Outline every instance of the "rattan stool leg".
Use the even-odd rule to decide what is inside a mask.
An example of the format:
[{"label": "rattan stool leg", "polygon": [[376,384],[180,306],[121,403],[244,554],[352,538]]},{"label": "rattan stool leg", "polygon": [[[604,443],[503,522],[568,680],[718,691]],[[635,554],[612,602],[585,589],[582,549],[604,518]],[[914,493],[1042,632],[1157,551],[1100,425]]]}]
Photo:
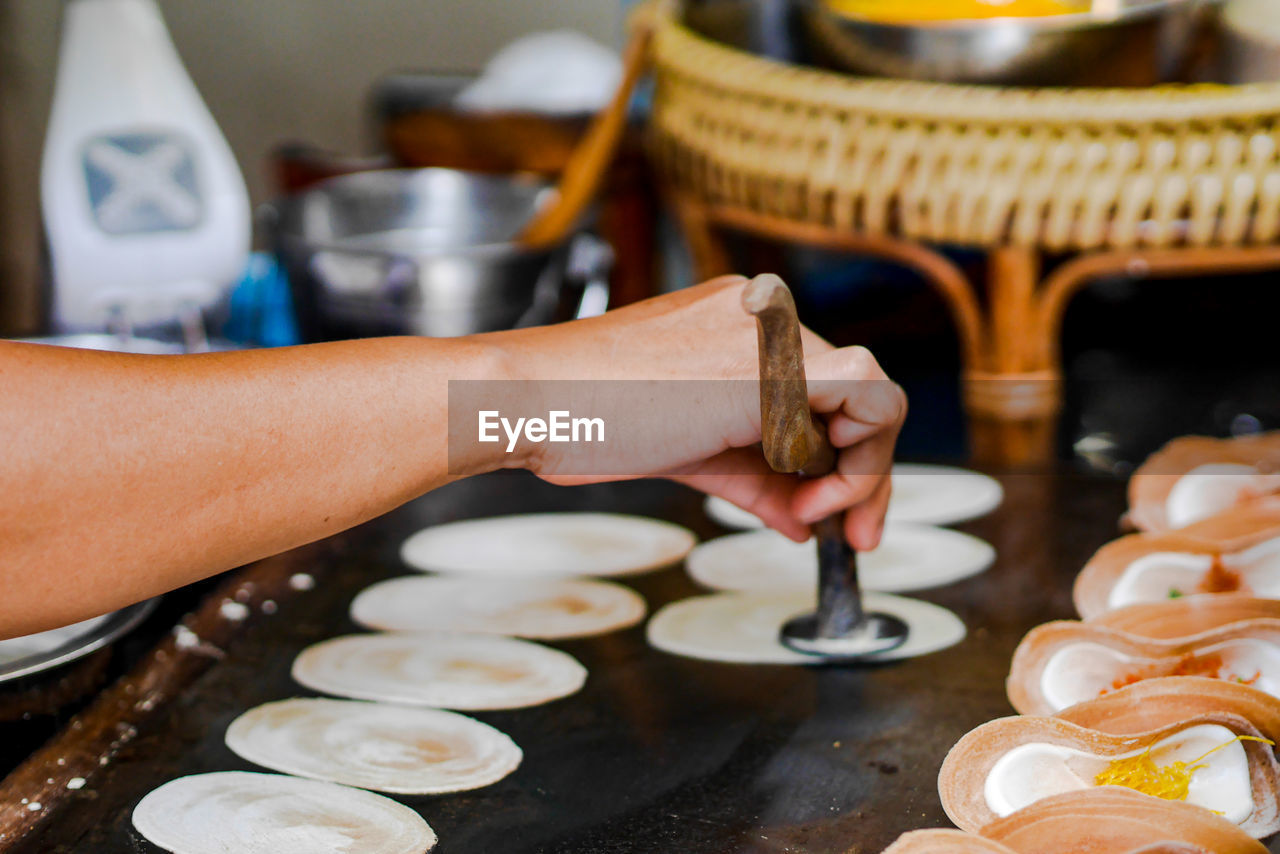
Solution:
[{"label": "rattan stool leg", "polygon": [[1041,318],[1037,296],[1041,265],[1039,251],[1032,247],[1002,246],[989,252],[987,281],[989,321],[980,363],[965,365],[963,381],[964,402],[969,421],[971,451],[976,461],[1003,466],[1043,465],[1053,461],[1057,418],[1062,402],[1061,371],[1057,349],[1047,350],[1038,346],[1046,334],[1044,322],[1060,323],[1060,318]]},{"label": "rattan stool leg", "polygon": [[705,205],[686,194],[673,192],[667,194],[667,199],[687,242],[693,263],[695,279],[699,282],[735,272],[727,249],[713,222]]},{"label": "rattan stool leg", "polygon": [[1069,301],[1082,289],[1097,280],[1109,277],[1144,279],[1155,277],[1168,278],[1209,275],[1234,275],[1261,272],[1280,269],[1280,245],[1263,244],[1255,246],[1183,247],[1106,251],[1081,254],[1057,267],[1044,281],[1039,300],[1039,324],[1045,335],[1036,343],[1040,351],[1035,358],[1047,359],[1058,353],[1061,345],[1061,322]]}]

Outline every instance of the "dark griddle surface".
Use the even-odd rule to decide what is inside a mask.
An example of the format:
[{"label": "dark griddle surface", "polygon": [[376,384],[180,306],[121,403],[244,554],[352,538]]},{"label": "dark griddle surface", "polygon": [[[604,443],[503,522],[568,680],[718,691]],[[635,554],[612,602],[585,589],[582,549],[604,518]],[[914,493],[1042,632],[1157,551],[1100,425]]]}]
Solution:
[{"label": "dark griddle surface", "polygon": [[[526,753],[522,768],[501,783],[473,793],[431,798],[399,798],[424,814],[440,837],[439,854],[605,854],[609,852],[878,852],[906,829],[949,825],[936,797],[935,778],[944,754],[959,737],[977,724],[1011,713],[1002,686],[1016,642],[1035,624],[1072,615],[1069,581],[1097,547],[1115,536],[1124,493],[1119,482],[1066,474],[1005,477],[1006,502],[996,514],[964,527],[996,545],[999,562],[983,576],[919,596],[954,609],[971,630],[960,646],[921,659],[866,670],[723,665],[673,657],[647,648],[641,628],[557,646],[578,657],[591,671],[586,688],[574,697],[534,709],[476,715],[511,735]],[[255,770],[223,746],[223,730],[234,716],[261,702],[308,694],[289,680],[290,661],[307,644],[356,629],[345,616],[350,597],[370,582],[406,572],[396,553],[400,542],[420,526],[460,518],[537,510],[610,510],[653,515],[688,524],[705,538],[722,532],[701,514],[701,497],[671,484],[639,482],[572,489],[553,488],[523,474],[499,474],[455,484],[339,538],[336,556],[314,570],[320,585],[288,602],[273,616],[259,616],[222,661],[205,674],[20,851],[25,852],[153,852],[131,829],[130,810],[147,791],[178,775],[219,770]],[[699,592],[678,568],[633,580],[652,607]]]}]

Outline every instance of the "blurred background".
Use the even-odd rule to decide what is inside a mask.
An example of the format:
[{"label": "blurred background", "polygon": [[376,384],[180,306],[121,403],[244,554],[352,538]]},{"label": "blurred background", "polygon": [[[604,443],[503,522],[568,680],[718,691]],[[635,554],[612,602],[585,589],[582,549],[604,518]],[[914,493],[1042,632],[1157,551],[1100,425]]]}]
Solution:
[{"label": "blurred background", "polygon": [[[941,594],[977,630],[961,656],[915,671],[813,669],[822,683],[792,691],[770,677],[745,694],[735,673],[690,696],[643,690],[666,672],[613,638],[587,661],[625,670],[595,681],[651,751],[700,758],[691,776],[657,761],[655,813],[617,763],[636,747],[606,728],[605,774],[624,788],[592,793],[623,838],[692,826],[690,839],[729,835],[784,851],[821,843],[811,819],[835,835],[887,832],[903,810],[877,810],[871,791],[919,808],[918,759],[954,736],[941,725],[910,741],[907,763],[866,762],[843,822],[828,786],[780,787],[787,777],[823,781],[850,707],[871,713],[920,678],[924,706],[898,705],[893,726],[938,706],[936,686],[959,676],[948,718],[990,717],[979,675],[1002,673],[1016,637],[1032,623],[1067,613],[1066,578],[1115,527],[1124,476],[1169,439],[1191,433],[1236,437],[1280,426],[1280,0],[3,0],[0,4],[0,337],[141,353],[200,352],[390,334],[454,336],[583,318],[723,273],[781,273],[794,291],[801,319],[838,345],[867,345],[911,399],[898,456],[911,461],[958,461],[1004,477],[1007,512],[974,529],[1000,549],[1002,566],[975,585]],[[126,831],[130,809],[116,808],[150,773],[225,762],[222,726],[253,691],[293,690],[280,650],[329,636],[369,572],[398,571],[399,528],[511,510],[614,508],[691,522],[701,535],[719,531],[697,497],[651,482],[568,491],[501,475],[454,485],[367,529],[372,536],[250,568],[233,590],[212,579],[80,625],[11,641],[0,652],[0,778],[170,633],[175,656],[145,659],[178,681],[142,679],[148,698],[109,699],[111,723],[85,728],[125,770],[74,793],[83,809],[49,812],[57,784],[36,766],[49,798],[9,798],[10,815],[34,823],[83,847]],[[556,816],[547,850],[569,850],[562,833],[607,846],[590,808]],[[199,690],[180,687],[222,656],[251,607],[273,614]],[[698,750],[674,751],[660,736],[668,707],[694,735]],[[750,786],[741,800],[709,775],[719,755]],[[167,723],[128,745],[144,716],[157,696]],[[669,573],[643,591],[665,599],[692,587]],[[875,757],[891,732],[869,723],[862,730]],[[444,820],[505,834],[461,810]],[[571,776],[582,777],[581,739],[569,742]],[[709,725],[728,739],[726,751],[704,750]],[[790,739],[809,757],[797,766],[777,747]],[[751,721],[717,717],[745,701]],[[552,786],[524,805],[540,816]],[[595,712],[569,708],[577,732]],[[287,589],[327,597],[286,602]],[[845,743],[858,766],[866,745]]]},{"label": "blurred background", "polygon": [[[0,6],[0,334],[13,337],[111,334],[72,343],[172,350],[271,345],[375,333],[453,334],[570,319],[685,285],[719,271],[783,272],[797,293],[803,320],[837,343],[869,345],[914,401],[903,454],[1017,465],[1063,461],[1121,473],[1174,434],[1250,432],[1280,425],[1280,361],[1274,342],[1280,167],[1280,47],[1275,0],[1011,0],[911,0],[707,0],[643,5],[646,21],[660,8],[662,51],[623,57],[630,3],[569,0],[534,4],[460,0],[214,4],[182,0],[13,0]],[[945,197],[960,208],[1015,195],[1043,177],[1060,157],[1062,193],[1080,202],[1044,200],[1044,222],[1026,230],[1028,202],[1012,201],[1007,222],[980,234],[976,225],[914,226],[902,211],[937,202],[925,167],[936,161],[969,185]],[[986,335],[976,362],[950,305],[918,265],[901,263],[904,246],[963,278]],[[1017,289],[1031,293],[1079,259],[1102,265],[1048,323],[1033,323]],[[1046,91],[1084,130],[1052,114],[970,119],[988,96],[1015,98]],[[977,152],[1015,144],[995,168],[1031,164],[1024,180],[951,161],[939,127]],[[167,222],[163,206],[184,204],[206,159],[205,211]],[[770,200],[751,183],[768,180],[826,200],[816,208]],[[110,193],[129,174],[142,181],[134,209],[110,210]],[[877,188],[878,172],[895,158],[910,164],[896,187]],[[148,190],[135,169],[153,156],[171,170]],[[1134,118],[1094,97],[1100,87],[1121,87]],[[1000,359],[1025,343],[1052,353],[1044,362]],[[853,109],[823,104],[822,86],[846,87]],[[888,139],[882,125],[904,104],[912,119]],[[752,86],[769,86],[778,83],[763,111],[751,112]],[[720,80],[715,61],[744,62],[741,78]],[[904,79],[893,99],[875,103],[874,85]],[[787,64],[815,72],[804,87],[786,81]],[[883,197],[885,222],[859,221]],[[1013,394],[1041,398],[1034,419]],[[792,152],[776,149],[776,137],[794,137]]]},{"label": "blurred background", "polygon": [[[195,0],[162,0],[158,4],[185,65],[235,153],[254,203],[266,202],[279,191],[272,184],[267,153],[283,140],[307,140],[327,150],[356,153],[371,151],[378,139],[368,105],[376,81],[396,70],[477,72],[501,46],[528,32],[572,27],[616,49],[623,38],[620,4],[590,0],[558,0],[546,3],[511,3],[498,0],[384,0],[368,5],[331,0],[284,0],[268,3],[209,4]],[[0,272],[0,322],[5,333],[30,335],[40,328],[39,168],[53,94],[63,3],[34,0],[10,0],[0,6]]]}]

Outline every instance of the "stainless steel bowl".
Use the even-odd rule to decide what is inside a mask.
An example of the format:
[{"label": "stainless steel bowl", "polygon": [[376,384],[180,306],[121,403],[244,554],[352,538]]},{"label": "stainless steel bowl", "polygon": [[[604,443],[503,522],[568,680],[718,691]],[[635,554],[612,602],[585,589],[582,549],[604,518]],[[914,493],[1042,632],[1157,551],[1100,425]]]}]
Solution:
[{"label": "stainless steel bowl", "polygon": [[554,190],[541,180],[440,169],[363,171],[332,179],[276,205],[272,214],[275,248],[291,282],[304,337],[311,341],[401,333],[447,337],[549,322],[555,315],[566,278],[569,243],[543,251],[528,251],[511,240],[536,209],[550,200]]},{"label": "stainless steel bowl", "polygon": [[33,343],[84,349],[135,354],[154,354],[159,355],[178,354],[186,352],[184,345],[130,334],[86,333],[77,333],[30,338],[16,339],[24,343]]},{"label": "stainless steel bowl", "polygon": [[822,0],[796,0],[803,5],[802,15],[811,49],[824,61],[854,72],[898,78],[958,83],[1048,86],[1146,86],[1177,78],[1200,26],[1215,5],[1215,0],[1119,0],[1115,12],[1094,11],[1043,17],[973,19],[912,24],[888,23],[835,12]]},{"label": "stainless steel bowl", "polygon": [[1232,0],[1226,4],[1223,12],[1222,41],[1218,54],[1219,71],[1218,76],[1223,83],[1242,84],[1280,81],[1280,22],[1274,0]]}]

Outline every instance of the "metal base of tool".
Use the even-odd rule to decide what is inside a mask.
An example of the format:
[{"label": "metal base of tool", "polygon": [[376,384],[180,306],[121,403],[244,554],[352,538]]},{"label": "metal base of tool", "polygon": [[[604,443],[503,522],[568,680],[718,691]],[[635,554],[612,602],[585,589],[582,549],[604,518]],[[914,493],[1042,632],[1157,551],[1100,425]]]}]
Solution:
[{"label": "metal base of tool", "polygon": [[[762,441],[766,459],[773,471],[818,479],[836,470],[838,452],[832,445],[823,426],[814,424],[809,402],[800,327],[792,295],[780,278],[766,273],[750,281],[741,295],[744,310],[756,317],[758,327]],[[827,662],[867,660],[905,644],[909,629],[901,619],[882,613],[864,613],[857,569],[857,553],[844,536],[844,512],[836,512],[818,521],[813,525],[817,549],[817,613],[790,620],[781,630],[780,642],[791,649]]]},{"label": "metal base of tool", "polygon": [[818,614],[803,615],[789,621],[781,628],[780,639],[782,644],[795,651],[830,661],[851,661],[864,660],[900,647],[907,641],[909,630],[905,622],[892,615],[880,613],[868,613],[850,631],[840,637],[825,637],[820,634]]}]

